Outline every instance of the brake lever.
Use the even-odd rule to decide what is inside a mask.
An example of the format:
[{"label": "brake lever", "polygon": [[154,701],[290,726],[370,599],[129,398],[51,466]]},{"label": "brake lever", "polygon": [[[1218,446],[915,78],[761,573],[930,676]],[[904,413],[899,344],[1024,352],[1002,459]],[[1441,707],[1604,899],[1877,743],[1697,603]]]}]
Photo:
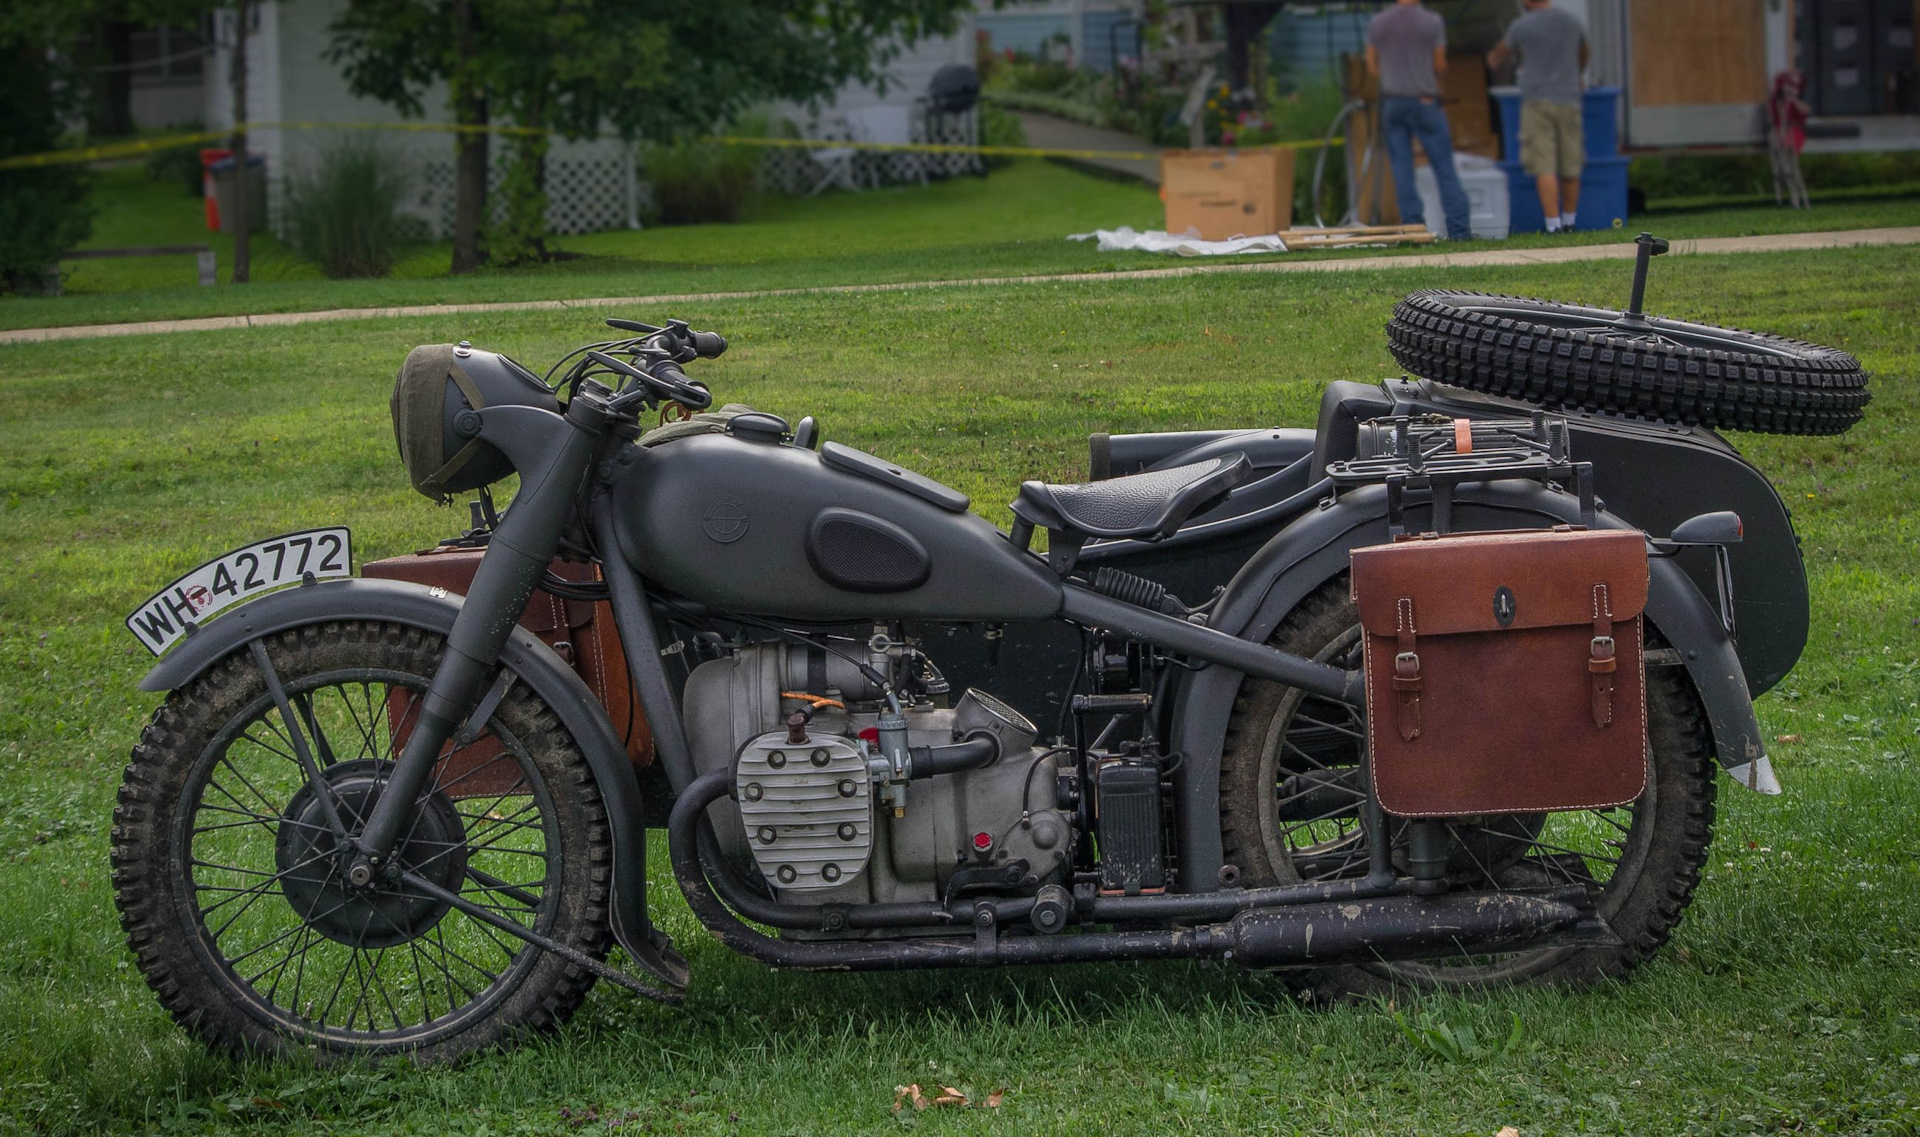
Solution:
[{"label": "brake lever", "polygon": [[648,335],[657,333],[664,330],[657,326],[638,321],[619,318],[606,318],[605,323],[609,326],[618,329]]}]

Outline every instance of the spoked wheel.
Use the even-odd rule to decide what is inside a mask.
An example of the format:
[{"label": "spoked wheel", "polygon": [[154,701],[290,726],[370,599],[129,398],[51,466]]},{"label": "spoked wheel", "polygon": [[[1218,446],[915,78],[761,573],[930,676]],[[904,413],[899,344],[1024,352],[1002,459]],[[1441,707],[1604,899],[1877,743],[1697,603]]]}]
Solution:
[{"label": "spoked wheel", "polygon": [[1869,399],[1868,380],[1857,359],[1846,352],[1772,335],[1570,304],[1472,292],[1425,290],[1408,295],[1396,308],[1387,326],[1388,344],[1397,362],[1414,375],[1480,392],[1556,407],[1570,407],[1711,428],[1805,435],[1842,433],[1861,419]]},{"label": "spoked wheel", "polygon": [[[1315,972],[1314,983],[1325,994],[1360,994],[1402,985],[1437,988],[1468,988],[1524,981],[1577,983],[1625,973],[1656,951],[1669,937],[1696,887],[1711,836],[1715,785],[1701,709],[1681,670],[1655,667],[1648,672],[1649,784],[1639,800],[1617,809],[1463,819],[1448,822],[1454,841],[1448,872],[1452,888],[1470,891],[1539,891],[1581,884],[1594,896],[1598,912],[1625,944],[1620,947],[1573,947],[1427,961],[1382,962]],[[1365,787],[1365,723],[1359,711],[1277,683],[1247,681],[1230,722],[1220,787],[1225,856],[1249,886],[1362,878],[1366,874],[1373,838],[1361,822]],[[1268,641],[1280,649],[1346,667],[1359,666],[1361,633],[1344,576],[1308,596]],[[1405,873],[1406,826],[1388,819],[1387,836],[1396,866]]]},{"label": "spoked wheel", "polygon": [[[507,920],[602,958],[608,948],[608,839],[603,806],[580,753],[547,706],[520,686],[511,687],[482,736],[443,758],[412,811],[388,872],[358,884],[333,817],[349,837],[358,832],[385,788],[445,644],[416,628],[342,622],[279,634],[266,645],[296,719],[285,722],[249,652],[239,652],[166,700],[134,749],[116,812],[112,855],[117,904],[139,966],[176,1020],[224,1050],[447,1059],[523,1030],[554,1026],[577,1008],[593,977],[398,877],[402,870]],[[324,788],[311,785],[296,755],[294,726],[312,751]]]}]

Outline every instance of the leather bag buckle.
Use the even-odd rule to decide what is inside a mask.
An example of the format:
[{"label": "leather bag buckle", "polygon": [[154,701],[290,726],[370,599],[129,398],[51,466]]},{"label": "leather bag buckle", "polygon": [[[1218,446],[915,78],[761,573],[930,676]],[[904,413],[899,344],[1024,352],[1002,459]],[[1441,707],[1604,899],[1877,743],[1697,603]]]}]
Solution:
[{"label": "leather bag buckle", "polygon": [[1590,648],[1589,671],[1596,674],[1610,673],[1616,670],[1617,662],[1615,656],[1616,645],[1612,636],[1597,636],[1592,638]]}]

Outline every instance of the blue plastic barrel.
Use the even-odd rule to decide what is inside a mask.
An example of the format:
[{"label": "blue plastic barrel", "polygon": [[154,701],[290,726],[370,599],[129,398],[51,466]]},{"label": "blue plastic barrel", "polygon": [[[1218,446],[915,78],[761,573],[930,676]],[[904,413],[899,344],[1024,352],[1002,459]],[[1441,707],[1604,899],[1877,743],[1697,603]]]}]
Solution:
[{"label": "blue plastic barrel", "polygon": [[[1618,153],[1617,110],[1619,87],[1600,87],[1587,90],[1583,103],[1583,126],[1586,160],[1582,173],[1576,229],[1609,229],[1624,225],[1627,217],[1627,159]],[[1491,91],[1498,104],[1501,118],[1502,156],[1501,167],[1508,174],[1511,230],[1518,233],[1544,231],[1544,216],[1534,179],[1523,170],[1520,161],[1520,96],[1516,87],[1495,87]]]}]

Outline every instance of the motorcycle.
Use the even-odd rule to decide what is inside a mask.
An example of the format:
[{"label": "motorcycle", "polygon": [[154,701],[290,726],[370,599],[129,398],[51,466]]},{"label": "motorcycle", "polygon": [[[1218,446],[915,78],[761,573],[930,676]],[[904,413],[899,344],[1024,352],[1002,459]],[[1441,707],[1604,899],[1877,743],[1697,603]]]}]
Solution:
[{"label": "motorcycle", "polygon": [[[1087,484],[1023,484],[1008,532],[971,513],[967,496],[882,458],[822,440],[818,423],[713,403],[684,366],[726,350],[716,333],[611,318],[621,337],[576,349],[543,377],[468,343],[415,348],[395,384],[395,436],[415,487],[437,499],[475,492],[472,577],[461,589],[352,576],[351,533],[334,527],[258,541],[190,571],[129,616],[128,627],[160,659],[141,689],[166,693],[127,765],[112,837],[116,901],[139,967],[174,1018],[212,1046],[238,1051],[444,1060],[565,1021],[598,978],[669,1004],[687,991],[688,963],[648,914],[647,831],[665,828],[672,875],[696,920],[729,948],[775,967],[845,971],[1192,957],[1295,972],[1327,993],[1617,977],[1655,953],[1686,909],[1711,837],[1716,761],[1745,789],[1778,794],[1751,702],[1791,669],[1807,637],[1807,584],[1785,508],[1765,478],[1709,427],[1837,432],[1861,416],[1867,381],[1850,356],[1808,344],[1642,315],[1647,260],[1663,246],[1643,234],[1632,300],[1623,312],[1462,293],[1415,293],[1396,310],[1388,340],[1415,379],[1329,385],[1316,427],[1093,437]],[[1524,725],[1496,730],[1489,794],[1464,805],[1451,784],[1399,787],[1384,755],[1473,724],[1442,701],[1447,636],[1375,624],[1361,570],[1383,553],[1472,547],[1468,534],[1605,539],[1632,554],[1619,601],[1575,614],[1595,734],[1631,748],[1626,796],[1540,800],[1520,788],[1554,760]],[[566,604],[605,606],[652,741],[642,754],[580,675]],[[1464,632],[1527,627],[1557,596],[1551,579],[1500,587]],[[1476,704],[1537,716],[1544,686],[1513,668],[1468,685]],[[516,622],[538,593],[560,610],[546,641]],[[501,513],[487,488],[517,472],[520,491]],[[1475,748],[1429,746],[1429,760],[1477,763]],[[1445,609],[1467,585],[1419,583]],[[641,419],[663,407],[686,421],[646,432]]]}]

